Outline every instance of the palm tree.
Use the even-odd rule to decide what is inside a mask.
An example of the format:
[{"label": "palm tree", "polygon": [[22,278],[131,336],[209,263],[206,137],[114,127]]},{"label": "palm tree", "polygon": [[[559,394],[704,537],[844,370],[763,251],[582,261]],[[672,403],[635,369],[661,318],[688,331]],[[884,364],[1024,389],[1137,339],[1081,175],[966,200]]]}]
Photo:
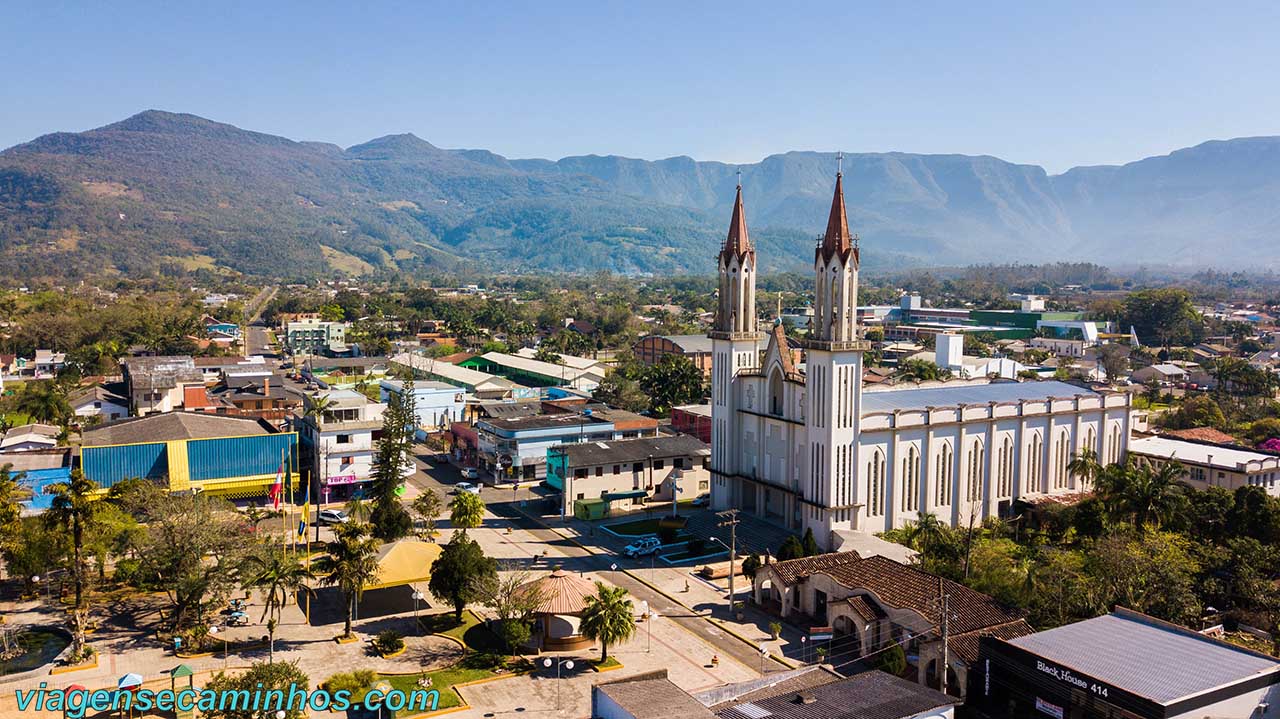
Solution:
[{"label": "palm tree", "polygon": [[377,554],[381,543],[368,536],[369,529],[367,525],[353,522],[338,527],[335,540],[326,544],[326,553],[315,561],[315,572],[324,586],[337,586],[346,599],[347,609],[344,636],[351,636],[355,608],[366,586],[376,580],[378,572]]},{"label": "palm tree", "polygon": [[16,531],[10,526],[19,519],[21,512],[20,502],[28,497],[31,493],[20,483],[25,476],[25,472],[20,472],[15,475],[12,471],[12,464],[6,462],[0,469],[0,533],[7,537],[16,536]]},{"label": "palm tree", "polygon": [[635,621],[632,601],[627,598],[627,590],[620,587],[610,587],[602,582],[596,581],[597,594],[586,598],[586,605],[580,623],[580,632],[589,639],[600,641],[602,649],[601,663],[608,660],[608,644],[617,644],[631,638],[635,631]]},{"label": "palm tree", "polygon": [[263,619],[268,619],[269,645],[269,664],[274,662],[274,634],[282,611],[290,596],[294,596],[302,590],[310,591],[305,582],[314,576],[311,570],[301,562],[297,555],[288,554],[282,546],[267,545],[262,553],[249,556],[242,571],[242,585],[247,589],[257,589],[263,593],[264,607]]},{"label": "palm tree", "polygon": [[947,529],[935,514],[922,511],[918,513],[918,521],[907,524],[907,543],[914,549],[927,555],[931,549],[939,545],[943,540]]},{"label": "palm tree", "polygon": [[53,380],[44,380],[31,383],[25,386],[18,400],[17,409],[31,417],[34,421],[49,424],[62,425],[73,414],[65,395]]},{"label": "palm tree", "polygon": [[344,510],[351,522],[360,523],[367,523],[372,515],[372,508],[369,502],[364,501],[360,496],[353,497],[344,504]]},{"label": "palm tree", "polygon": [[85,477],[79,468],[71,471],[69,482],[53,484],[50,489],[54,494],[50,508],[44,516],[50,525],[69,530],[72,537],[73,559],[73,575],[75,595],[75,644],[74,653],[79,654],[84,644],[84,564],[83,559],[85,535],[93,521],[96,510],[93,495],[97,488],[96,484]]},{"label": "palm tree", "polygon": [[310,398],[310,402],[305,407],[303,413],[303,417],[315,419],[317,425],[321,422],[333,402],[328,394],[319,395],[319,394]]},{"label": "palm tree", "polygon": [[1170,521],[1183,505],[1185,487],[1181,481],[1185,471],[1183,466],[1174,460],[1155,467],[1145,464],[1135,469],[1128,489],[1125,504],[1132,515],[1136,526],[1142,528],[1151,524],[1157,527]]},{"label": "palm tree", "polygon": [[1085,448],[1073,456],[1067,467],[1068,472],[1079,477],[1082,485],[1082,489],[1091,484],[1095,484],[1105,468],[1098,460],[1096,450],[1089,448]]},{"label": "palm tree", "polygon": [[482,523],[485,510],[485,505],[483,501],[478,495],[468,492],[459,491],[450,503],[451,523],[453,527],[464,530],[471,528],[479,527]]}]

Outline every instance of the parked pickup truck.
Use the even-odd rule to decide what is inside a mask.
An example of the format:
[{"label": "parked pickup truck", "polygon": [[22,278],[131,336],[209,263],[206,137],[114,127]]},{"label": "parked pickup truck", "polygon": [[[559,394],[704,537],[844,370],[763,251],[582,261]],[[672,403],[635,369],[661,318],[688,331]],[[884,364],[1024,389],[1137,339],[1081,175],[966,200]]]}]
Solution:
[{"label": "parked pickup truck", "polygon": [[661,542],[659,538],[655,537],[644,537],[628,545],[624,549],[624,554],[629,557],[637,557],[644,556],[656,553],[661,547]]}]

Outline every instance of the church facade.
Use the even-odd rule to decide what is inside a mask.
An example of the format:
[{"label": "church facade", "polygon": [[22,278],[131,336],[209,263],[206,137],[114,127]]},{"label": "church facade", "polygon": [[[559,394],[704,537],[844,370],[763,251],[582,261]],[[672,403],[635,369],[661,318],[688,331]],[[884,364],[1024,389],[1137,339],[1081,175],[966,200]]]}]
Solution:
[{"label": "church facade", "polygon": [[838,549],[850,532],[876,533],[912,522],[927,512],[954,526],[979,525],[985,517],[1008,515],[1015,500],[1078,493],[1085,488],[1067,466],[1084,449],[1092,449],[1103,463],[1123,462],[1129,437],[1130,395],[1095,391],[1062,382],[955,381],[928,387],[862,389],[863,358],[870,347],[856,322],[860,247],[849,229],[839,172],[825,234],[814,251],[814,314],[804,343],[805,365],[795,365],[780,324],[761,332],[755,302],[756,252],[749,238],[740,185],[729,230],[718,259],[719,303],[712,338],[712,508],[735,508],[800,533],[810,528],[823,549]]}]

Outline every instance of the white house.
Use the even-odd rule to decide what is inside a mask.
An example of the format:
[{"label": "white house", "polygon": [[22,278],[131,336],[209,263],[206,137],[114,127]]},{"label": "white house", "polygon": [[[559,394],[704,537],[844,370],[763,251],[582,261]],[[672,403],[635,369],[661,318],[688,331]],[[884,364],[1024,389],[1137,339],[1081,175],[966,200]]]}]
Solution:
[{"label": "white house", "polygon": [[303,416],[298,420],[300,438],[310,454],[314,474],[317,478],[322,501],[333,501],[345,499],[371,479],[375,449],[375,433],[381,430],[385,404],[372,402],[363,394],[350,390],[334,390],[305,396]]},{"label": "white house", "polygon": [[82,418],[99,417],[104,422],[115,421],[129,416],[129,402],[127,397],[113,392],[102,386],[94,386],[83,390],[68,397],[68,401],[76,417]]},{"label": "white house", "polygon": [[1152,436],[1131,439],[1128,451],[1140,461],[1158,465],[1175,460],[1185,468],[1183,480],[1195,488],[1220,487],[1233,491],[1242,486],[1261,486],[1272,496],[1280,496],[1280,486],[1276,485],[1280,477],[1280,456],[1255,451],[1245,448],[1190,441],[1163,436]]},{"label": "white house", "polygon": [[[413,388],[417,428],[424,430],[441,430],[453,422],[463,420],[467,397],[465,391],[453,385],[437,381],[414,381]],[[406,381],[385,379],[380,381],[380,395],[382,403],[387,403],[392,394],[403,395],[406,389]]]}]

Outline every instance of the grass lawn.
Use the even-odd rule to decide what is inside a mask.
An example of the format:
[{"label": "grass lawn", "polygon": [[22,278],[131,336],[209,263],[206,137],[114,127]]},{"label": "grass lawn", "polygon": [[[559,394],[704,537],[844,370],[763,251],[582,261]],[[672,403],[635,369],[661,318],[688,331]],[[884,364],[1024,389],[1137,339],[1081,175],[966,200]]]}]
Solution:
[{"label": "grass lawn", "polygon": [[622,667],[621,662],[612,656],[603,661],[597,660],[592,661],[591,664],[597,671],[601,671],[616,667]]},{"label": "grass lawn", "polygon": [[452,612],[428,615],[421,618],[420,623],[424,631],[431,634],[439,634],[459,640],[471,651],[485,653],[500,653],[506,650],[504,643],[492,632],[488,629],[474,613],[468,610],[463,612],[461,624],[457,622]]},{"label": "grass lawn", "polygon": [[[499,673],[496,669],[508,668],[513,671],[523,668],[523,660],[517,660],[516,664],[510,665],[508,659],[500,655],[475,653],[469,655],[453,667],[425,673],[432,680],[429,688],[439,691],[437,710],[459,706],[463,703],[460,696],[453,687],[457,685],[492,677]],[[418,682],[421,674],[410,675],[382,675],[394,688],[407,692],[422,689]],[[415,709],[397,712],[397,717],[413,715],[421,712]]]}]

